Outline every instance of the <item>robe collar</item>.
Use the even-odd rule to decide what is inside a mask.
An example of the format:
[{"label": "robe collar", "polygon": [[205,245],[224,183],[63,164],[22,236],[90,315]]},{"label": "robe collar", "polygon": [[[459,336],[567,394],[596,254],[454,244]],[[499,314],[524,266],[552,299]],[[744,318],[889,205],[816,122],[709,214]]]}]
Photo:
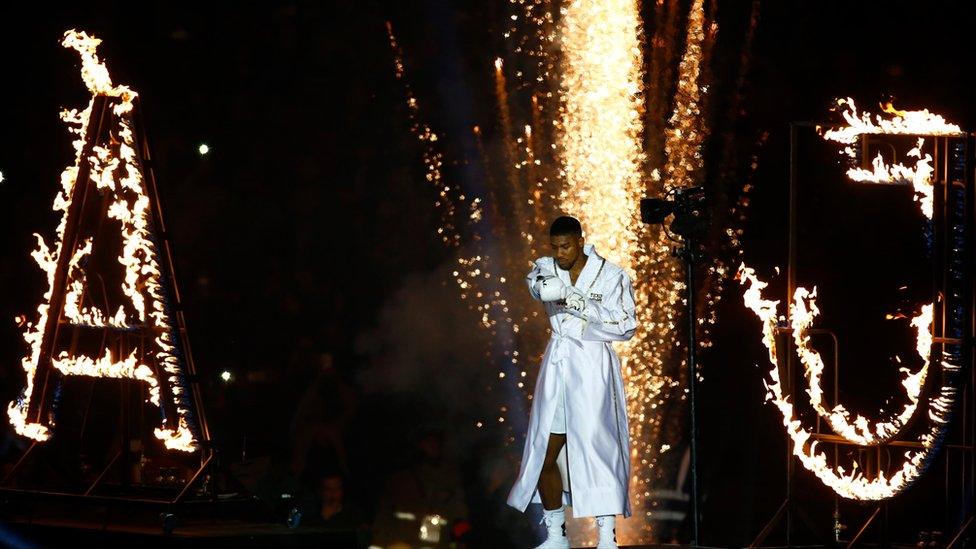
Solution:
[{"label": "robe collar", "polygon": [[[575,288],[586,291],[597,275],[604,260],[604,258],[598,254],[592,244],[584,244],[583,253],[587,256],[587,260],[575,284]],[[565,270],[558,266],[553,258],[554,264],[561,279],[568,284],[573,284],[569,271]]]}]

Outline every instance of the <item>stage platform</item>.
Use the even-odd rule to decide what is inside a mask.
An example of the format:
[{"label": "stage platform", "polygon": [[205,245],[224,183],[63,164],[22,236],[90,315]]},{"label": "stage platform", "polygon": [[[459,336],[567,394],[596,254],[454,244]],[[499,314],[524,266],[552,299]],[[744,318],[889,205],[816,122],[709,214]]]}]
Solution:
[{"label": "stage platform", "polygon": [[[178,548],[197,547],[220,548],[293,548],[308,547],[337,549],[358,548],[354,532],[331,532],[302,525],[293,529],[282,524],[254,523],[226,520],[177,524],[171,534],[165,534],[160,526],[143,526],[127,525],[115,522],[102,524],[62,519],[57,520],[45,519],[32,522],[4,522],[0,528],[0,546],[16,548],[57,547],[73,546],[80,547],[122,547],[143,549],[159,547]],[[676,549],[686,547],[677,545],[621,546],[621,549]],[[590,549],[582,546],[573,549]]]},{"label": "stage platform", "polygon": [[[231,520],[178,523],[171,534],[165,534],[160,526],[145,526],[126,525],[116,522],[101,524],[61,519],[57,520],[48,519],[31,522],[5,522],[0,528],[0,546],[18,548],[77,546],[84,547],[122,547],[143,549],[159,547],[178,548],[197,547],[220,548],[293,548],[308,547],[336,549],[366,547],[356,543],[355,532],[331,532],[303,525],[293,529],[282,524],[252,523]],[[669,545],[622,545],[620,549],[677,549],[689,546]],[[574,547],[574,549],[591,549],[584,547]]]},{"label": "stage platform", "polygon": [[332,532],[309,526],[290,528],[283,524],[253,523],[226,520],[201,522],[177,523],[170,534],[164,533],[161,520],[154,526],[114,523],[94,523],[61,519],[55,520],[44,519],[31,522],[5,522],[0,533],[0,547],[62,547],[68,545],[86,547],[128,547],[132,548],[167,547],[183,548],[187,547],[242,548],[277,547],[318,547],[357,548],[355,532]]}]

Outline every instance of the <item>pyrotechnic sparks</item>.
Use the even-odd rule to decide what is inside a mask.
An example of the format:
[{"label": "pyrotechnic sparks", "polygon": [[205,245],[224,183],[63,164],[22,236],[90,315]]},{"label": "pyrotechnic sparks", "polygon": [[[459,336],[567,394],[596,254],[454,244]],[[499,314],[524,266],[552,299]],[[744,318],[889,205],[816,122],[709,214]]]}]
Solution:
[{"label": "pyrotechnic sparks", "polygon": [[575,1],[564,7],[560,27],[560,42],[563,59],[561,82],[562,101],[558,149],[566,188],[561,194],[563,208],[581,220],[590,242],[634,276],[634,258],[637,254],[639,229],[638,205],[643,189],[640,170],[643,158],[640,136],[642,127],[640,115],[641,73],[640,27],[637,3],[631,0],[618,0],[613,2]]},{"label": "pyrotechnic sparks", "polygon": [[[581,220],[588,240],[609,259],[623,267],[634,281],[636,302],[644,305],[649,297],[643,280],[637,279],[637,264],[645,259],[640,238],[643,234],[639,220],[638,204],[645,190],[641,175],[644,157],[641,140],[642,122],[640,115],[642,87],[640,33],[637,2],[629,0],[606,2],[584,0],[570,3],[563,8],[559,35],[562,57],[560,88],[560,122],[557,128],[558,152],[561,174],[566,186],[560,194],[563,209]],[[659,368],[634,352],[652,330],[640,330],[634,340],[617,345],[626,384],[631,418],[632,462],[638,461],[643,452],[645,421],[634,421],[634,412],[642,413],[647,403],[655,398],[660,386]],[[647,469],[638,462],[632,471],[639,482],[631,482],[632,506],[641,510],[644,490],[639,485],[647,476]],[[622,539],[634,536],[633,526],[624,520],[618,525]],[[646,320],[646,312],[639,307],[638,314]]]},{"label": "pyrotechnic sparks", "polygon": [[536,85],[543,85],[550,80],[556,67],[550,52],[557,39],[557,35],[554,22],[556,18],[553,12],[553,0],[508,0],[513,11],[509,17],[509,26],[503,34],[505,39],[510,42],[513,53],[518,57],[534,63],[531,76],[520,70],[516,72],[516,77],[520,79],[531,78],[530,82],[523,82],[525,86]]},{"label": "pyrotechnic sparks", "polygon": [[517,221],[517,230],[520,240],[531,243],[532,237],[529,221],[526,216],[526,203],[521,192],[522,186],[520,174],[521,164],[518,157],[511,115],[503,62],[501,58],[495,58],[495,86],[496,100],[499,110],[499,119],[501,123],[502,140],[505,158],[505,178],[508,189],[514,198],[512,202],[514,209],[514,215]]},{"label": "pyrotechnic sparks", "polygon": [[[485,222],[483,197],[468,197],[456,186],[452,187],[444,181],[442,171],[443,157],[437,145],[437,138],[432,129],[421,120],[419,103],[406,79],[402,52],[396,40],[391,23],[387,22],[387,31],[394,57],[395,76],[404,86],[412,133],[424,144],[422,155],[427,174],[427,181],[433,185],[439,197],[434,204],[435,209],[441,212],[442,223],[437,232],[443,243],[457,251],[456,266],[452,273],[461,300],[468,302],[468,308],[476,313],[482,327],[490,333],[499,349],[485,351],[486,358],[493,359],[499,353],[507,358],[499,370],[499,379],[505,379],[507,372],[513,379],[519,367],[519,353],[515,349],[515,337],[520,331],[520,318],[513,309],[514,305],[508,296],[506,289],[506,277],[497,274],[499,268],[512,268],[504,259],[496,261],[485,251],[480,237],[462,251],[462,237],[458,224],[463,223],[470,227],[476,227]],[[473,131],[481,151],[485,155],[480,128],[474,127]],[[469,202],[467,217],[458,216],[457,205]],[[522,399],[527,392],[522,382],[512,382]],[[496,77],[502,72],[503,63],[496,59]],[[505,169],[509,173],[516,173],[516,166],[509,162]],[[509,187],[519,188],[517,179],[509,181]],[[504,77],[500,76],[500,91],[504,94]],[[510,233],[525,235],[523,228]],[[510,154],[506,152],[506,158],[513,158]],[[528,318],[522,315],[522,322]]]},{"label": "pyrotechnic sparks", "polygon": [[666,161],[662,175],[666,188],[694,186],[702,176],[702,157],[701,148],[707,135],[701,112],[702,91],[699,80],[702,58],[702,50],[705,39],[705,20],[703,0],[694,0],[689,15],[686,48],[680,63],[674,110],[669,120],[669,125],[665,132],[665,149]]},{"label": "pyrotechnic sparks", "polygon": [[[546,335],[537,304],[528,299],[520,278],[536,255],[546,253],[537,237],[560,210],[581,217],[589,241],[628,271],[634,281],[642,325],[634,340],[619,346],[627,388],[631,430],[633,474],[631,502],[638,520],[618,523],[621,539],[633,542],[651,540],[649,517],[658,449],[681,443],[682,434],[664,433],[662,419],[668,399],[682,400],[682,330],[678,308],[684,292],[682,267],[671,255],[672,244],[658,228],[649,229],[639,224],[637,206],[643,195],[663,195],[664,186],[688,186],[702,177],[703,145],[708,134],[703,105],[707,87],[704,55],[715,38],[716,25],[707,21],[703,2],[694,2],[684,30],[676,2],[658,2],[654,66],[650,101],[643,94],[641,26],[637,1],[572,0],[559,6],[549,0],[510,0],[509,25],[504,32],[510,58],[496,57],[491,65],[498,116],[495,129],[479,123],[472,131],[488,183],[487,226],[480,228],[459,216],[451,234],[471,231],[475,236],[458,257],[453,279],[485,329],[498,339],[511,363],[539,359]],[[417,100],[406,86],[412,126],[421,141],[425,125],[418,122]],[[525,369],[496,373],[499,385],[515,378],[527,394]],[[649,165],[643,146],[644,138],[661,140]],[[491,235],[500,240],[496,255],[477,250]],[[397,78],[403,80],[404,64],[391,32]],[[424,161],[431,173],[432,146],[425,142]],[[656,113],[646,118],[655,135],[643,135],[645,113]],[[676,65],[678,88],[672,105],[670,97]],[[514,286],[508,286],[498,272],[513,273]],[[490,414],[474,423],[480,427],[495,422]],[[712,319],[717,298],[706,299]],[[486,137],[493,134],[502,141],[497,148]],[[667,156],[663,140],[665,127],[669,129]],[[720,281],[728,274],[724,267],[715,271]],[[489,290],[487,280],[502,282]],[[445,215],[444,203],[434,204]],[[522,351],[507,351],[509,343]],[[531,106],[518,104],[531,98]]]},{"label": "pyrotechnic sparks", "polygon": [[[682,298],[684,288],[681,266],[671,255],[671,242],[658,230],[648,230],[638,222],[636,207],[646,192],[660,193],[665,187],[687,187],[701,178],[701,148],[707,133],[702,108],[701,66],[705,21],[702,2],[694,2],[689,15],[685,49],[678,67],[678,82],[673,111],[668,120],[663,169],[668,180],[662,181],[656,168],[648,179],[643,176],[645,157],[641,137],[643,109],[641,31],[636,2],[575,2],[564,6],[560,22],[561,68],[561,121],[558,130],[561,167],[566,186],[561,195],[564,209],[580,217],[591,241],[627,270],[634,280],[642,327],[634,339],[619,347],[628,392],[634,477],[630,490],[633,508],[652,515],[648,498],[653,480],[651,473],[661,440],[661,415],[666,391],[679,386],[682,366],[679,316],[675,306]],[[622,522],[625,539],[647,539],[647,522]]]},{"label": "pyrotechnic sparks", "polygon": [[[76,153],[75,163],[64,170],[61,177],[62,189],[55,200],[54,209],[63,212],[53,252],[37,234],[38,248],[31,254],[47,276],[49,288],[38,308],[38,322],[26,324],[24,338],[31,351],[21,362],[28,378],[23,395],[8,407],[8,416],[18,433],[36,440],[46,440],[50,435],[48,427],[28,420],[28,411],[38,365],[48,323],[60,320],[48,316],[59,258],[70,253],[63,311],[57,311],[71,325],[122,328],[148,323],[156,334],[153,340],[158,371],[138,361],[134,353],[123,359],[113,358],[109,350],[100,358],[62,354],[52,360],[53,367],[64,374],[136,379],[148,383],[151,403],[160,406],[159,376],[167,376],[178,417],[163,417],[163,427],[154,431],[169,449],[192,451],[197,446],[186,418],[189,411],[174,342],[173,328],[166,309],[160,269],[149,228],[150,204],[143,183],[132,127],[131,114],[136,93],[127,87],[113,85],[108,70],[96,55],[99,40],[82,32],[68,31],[62,44],[77,51],[82,57],[82,76],[93,98],[85,111],[68,110],[61,114],[70,131],[79,137],[74,142]],[[89,163],[91,181],[101,190],[112,195],[107,216],[120,222],[122,234],[122,254],[119,261],[126,270],[121,290],[133,309],[128,313],[123,305],[112,317],[94,307],[81,307],[85,276],[80,264],[92,251],[92,240],[87,238],[76,250],[67,249],[64,239],[74,188],[78,182],[78,174],[83,162]],[[108,146],[94,146],[90,157],[82,158],[95,96],[100,95],[116,99],[111,111],[116,123],[117,154]]]},{"label": "pyrotechnic sparks", "polygon": [[461,236],[457,228],[455,220],[457,216],[456,203],[462,197],[457,197],[458,192],[445,182],[442,175],[443,155],[435,145],[439,136],[427,125],[421,122],[419,116],[419,103],[411,88],[404,80],[404,65],[401,51],[394,34],[391,23],[387,21],[386,25],[390,44],[394,54],[395,76],[403,82],[411,125],[410,131],[423,145],[423,162],[426,168],[425,178],[434,187],[437,197],[434,204],[435,210],[441,211],[441,224],[437,229],[437,234],[444,244],[456,247],[461,244]]}]

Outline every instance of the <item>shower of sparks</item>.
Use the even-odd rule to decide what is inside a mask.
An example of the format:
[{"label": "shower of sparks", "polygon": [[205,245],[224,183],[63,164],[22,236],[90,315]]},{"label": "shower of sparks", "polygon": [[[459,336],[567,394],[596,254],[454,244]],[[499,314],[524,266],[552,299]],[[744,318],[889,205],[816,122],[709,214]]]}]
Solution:
[{"label": "shower of sparks", "polygon": [[634,277],[634,257],[638,255],[639,201],[644,191],[640,171],[643,155],[640,139],[642,125],[639,113],[642,89],[640,35],[637,3],[631,0],[601,1],[579,0],[564,6],[560,26],[560,43],[563,60],[561,83],[562,100],[558,139],[558,148],[565,187],[560,196],[564,210],[580,219],[587,233],[587,240]]},{"label": "shower of sparks", "polygon": [[[635,291],[641,307],[641,328],[627,352],[630,359],[626,370],[634,451],[632,457],[634,472],[631,494],[636,509],[653,520],[656,504],[653,496],[673,470],[661,467],[663,448],[688,444],[685,429],[687,371],[683,302],[685,293],[684,268],[671,252],[674,245],[658,227],[651,227],[638,237],[641,247],[634,261],[637,273]],[[683,51],[678,43],[673,2],[656,10],[665,14],[655,35],[655,51],[663,52],[658,75],[652,75],[652,86],[668,86],[664,90],[651,88],[650,95],[666,101],[672,81],[670,67],[680,51],[671,114],[659,106],[649,105],[649,109],[656,109],[660,120],[649,119],[649,128],[661,128],[663,134],[651,138],[648,143],[664,153],[656,157],[653,152],[645,191],[647,196],[661,196],[669,189],[697,184],[702,178],[702,147],[708,132],[703,104],[707,86],[702,80],[702,50],[715,36],[718,28],[707,23],[702,2],[694,2],[688,14]],[[654,541],[656,535],[645,522],[632,525],[631,543]],[[700,347],[708,347],[709,340],[699,333]],[[679,452],[670,459],[681,459]]]},{"label": "shower of sparks", "polygon": [[634,280],[642,326],[633,340],[618,346],[627,387],[631,430],[633,475],[630,497],[638,520],[621,522],[622,538],[634,542],[648,539],[647,516],[652,516],[653,466],[660,447],[667,446],[661,434],[663,405],[670,393],[681,386],[683,363],[679,307],[684,291],[682,267],[671,255],[672,244],[661,231],[640,225],[637,207],[645,193],[660,194],[666,188],[693,186],[702,176],[702,146],[708,133],[701,104],[704,90],[701,79],[702,48],[714,35],[714,25],[707,34],[703,2],[696,1],[689,12],[685,46],[678,68],[678,82],[673,111],[666,124],[663,161],[647,178],[643,176],[646,162],[642,134],[645,103],[642,72],[641,29],[637,2],[623,0],[615,2],[573,1],[563,7],[560,22],[561,79],[560,84],[561,110],[557,147],[565,186],[561,196],[564,209],[580,218],[591,242],[612,260],[624,267]]},{"label": "shower of sparks", "polygon": [[[623,267],[634,281],[639,314],[646,318],[644,307],[649,298],[645,281],[637,277],[637,265],[643,258],[638,204],[645,191],[641,173],[644,156],[641,140],[642,122],[640,114],[642,89],[640,27],[637,2],[630,0],[602,1],[581,0],[567,3],[562,10],[559,33],[562,59],[560,87],[561,102],[557,149],[564,188],[560,195],[563,210],[581,220],[587,239],[604,256]],[[643,404],[656,397],[660,369],[633,351],[641,347],[642,340],[656,330],[645,327],[634,340],[617,345],[626,384],[631,418],[632,462],[643,456],[640,442],[646,440],[643,430],[646,423],[633,414],[643,415]],[[641,510],[644,492],[639,481],[631,483],[632,507]],[[625,541],[634,535],[632,521],[623,521],[618,526],[620,538]],[[646,476],[646,468],[639,465],[633,468],[636,479]]]},{"label": "shower of sparks", "polygon": [[[634,340],[617,345],[627,388],[632,447],[631,503],[636,517],[617,523],[621,541],[632,543],[655,541],[651,530],[657,489],[665,474],[655,469],[661,453],[684,442],[682,401],[685,397],[682,300],[684,295],[683,268],[670,251],[674,245],[659,227],[644,227],[639,221],[639,198],[662,195],[668,188],[693,185],[703,180],[703,146],[709,134],[705,112],[709,73],[704,67],[716,37],[717,25],[706,17],[703,1],[694,2],[686,20],[677,1],[660,0],[654,8],[655,25],[648,89],[644,95],[642,24],[635,0],[510,0],[504,33],[506,52],[491,62],[498,119],[471,129],[480,163],[486,179],[485,220],[481,225],[446,211],[447,203],[435,203],[443,216],[455,220],[451,234],[471,233],[475,236],[463,247],[447,238],[444,243],[458,248],[458,267],[453,274],[462,295],[515,368],[497,372],[497,384],[513,383],[530,399],[534,376],[523,368],[538,364],[549,333],[544,318],[525,290],[522,277],[533,259],[548,252],[542,237],[553,217],[566,212],[581,218],[589,242],[632,275],[642,323]],[[432,173],[431,160],[441,161],[437,143],[422,138],[430,129],[420,122],[416,98],[405,83],[413,133],[425,144],[424,162]],[[478,429],[499,423],[510,426],[511,403],[498,414],[487,413],[473,423]],[[709,321],[702,325],[702,347],[708,347],[707,327],[714,319],[720,286],[715,286],[704,305]],[[735,253],[742,230],[718,233]],[[403,81],[403,59],[391,31],[397,78]],[[723,266],[711,268],[710,284],[721,283],[731,274]],[[569,525],[574,543],[588,542],[575,520]],[[742,218],[749,199],[741,199],[728,216]],[[482,250],[490,236],[498,244],[493,255]],[[506,443],[522,440],[507,429]]]},{"label": "shower of sparks", "polygon": [[699,79],[702,68],[702,49],[706,39],[703,0],[694,0],[689,15],[686,48],[679,65],[677,89],[675,95],[675,106],[665,133],[665,149],[666,161],[662,175],[667,188],[693,186],[701,180],[703,159],[702,146],[707,135],[705,124],[701,115],[702,89]]},{"label": "shower of sparks", "polygon": [[[181,381],[181,366],[160,280],[162,275],[149,229],[150,206],[137,156],[131,116],[136,93],[127,87],[113,84],[107,68],[95,53],[101,41],[82,32],[68,31],[61,45],[78,51],[82,60],[82,77],[93,98],[84,111],[66,110],[60,115],[77,138],[73,143],[76,154],[74,165],[66,167],[61,176],[62,189],[54,201],[54,210],[62,212],[53,249],[37,234],[38,247],[31,255],[46,274],[49,288],[38,308],[38,322],[25,324],[24,338],[31,351],[21,361],[28,378],[25,389],[19,398],[8,406],[8,415],[18,434],[40,441],[48,439],[51,434],[47,426],[29,421],[28,412],[42,345],[47,323],[60,321],[48,316],[57,265],[63,254],[72,254],[68,264],[68,282],[63,309],[64,321],[77,326],[124,328],[148,323],[156,332],[154,353],[160,367],[157,372],[131,354],[124,358],[112,356],[108,349],[102,357],[70,356],[65,352],[51,359],[53,367],[65,375],[138,379],[148,384],[151,403],[160,407],[159,376],[165,375],[170,384],[178,418],[163,418],[163,426],[153,432],[170,450],[193,451],[197,446],[188,421],[187,392]],[[64,239],[73,192],[83,162],[90,164],[90,178],[99,190],[114,196],[106,215],[122,224],[122,255],[117,259],[125,269],[122,290],[132,308],[128,311],[122,305],[112,317],[95,307],[87,308],[80,306],[85,288],[83,261],[92,251],[92,240],[87,238],[76,250],[66,249]],[[110,110],[116,125],[113,135],[118,139],[118,153],[113,153],[110,146],[96,145],[88,158],[82,157],[94,101],[97,94],[119,99]]]},{"label": "shower of sparks", "polygon": [[512,201],[513,213],[518,224],[517,229],[519,240],[525,242],[531,242],[533,236],[526,213],[526,201],[521,199],[523,186],[520,175],[521,164],[519,160],[519,153],[517,149],[509,104],[509,100],[503,60],[497,57],[494,64],[495,68],[495,85],[496,101],[498,105],[501,128],[505,169],[505,179],[508,191],[516,198]]},{"label": "shower of sparks", "polygon": [[[395,76],[402,83],[405,93],[411,132],[423,145],[422,159],[426,170],[426,178],[438,195],[433,207],[442,214],[437,233],[443,243],[456,251],[456,265],[451,274],[459,292],[459,296],[476,315],[481,325],[492,337],[493,345],[485,350],[485,358],[491,362],[499,354],[505,358],[498,371],[498,380],[507,381],[523,401],[531,398],[523,380],[526,374],[522,367],[519,353],[516,349],[521,329],[520,323],[528,320],[529,314],[519,315],[519,308],[508,296],[509,279],[497,272],[513,270],[509,258],[504,257],[495,261],[485,249],[484,238],[476,238],[469,246],[462,247],[462,235],[459,228],[462,224],[476,231],[486,223],[483,197],[468,197],[461,190],[446,183],[442,174],[443,154],[439,151],[437,134],[422,121],[419,103],[406,79],[403,55],[390,22],[386,22],[387,30],[394,61]],[[506,424],[507,440],[514,440],[516,433],[512,422],[505,422],[505,417],[511,408],[522,414],[522,407],[502,406],[502,416],[496,416],[491,420]],[[481,155],[486,155],[480,128],[476,126],[473,131]],[[485,420],[476,423],[480,429],[489,421]],[[497,62],[495,70],[502,70],[502,64]],[[489,193],[500,190],[491,185]],[[458,214],[466,209],[466,215]]]},{"label": "shower of sparks", "polygon": [[[445,182],[442,175],[443,157],[436,144],[439,137],[429,126],[420,120],[418,101],[410,86],[404,79],[404,65],[401,51],[390,22],[386,22],[386,26],[390,43],[394,56],[395,76],[403,83],[411,126],[409,131],[422,143],[423,153],[423,163],[426,168],[425,178],[437,194],[434,205],[436,211],[441,212],[440,225],[437,229],[438,236],[444,244],[456,247],[461,245],[461,235],[457,227],[458,214],[457,209],[458,202],[463,202],[464,196]],[[475,204],[470,214],[473,218],[481,216],[480,210]]]},{"label": "shower of sparks", "polygon": [[525,70],[518,70],[515,74],[522,86],[544,86],[547,82],[552,82],[556,67],[550,52],[557,39],[555,24],[556,17],[553,11],[556,0],[509,0],[512,12],[508,19],[510,24],[503,34],[512,51],[513,56],[521,60],[525,60],[532,64],[530,74],[527,75]]}]

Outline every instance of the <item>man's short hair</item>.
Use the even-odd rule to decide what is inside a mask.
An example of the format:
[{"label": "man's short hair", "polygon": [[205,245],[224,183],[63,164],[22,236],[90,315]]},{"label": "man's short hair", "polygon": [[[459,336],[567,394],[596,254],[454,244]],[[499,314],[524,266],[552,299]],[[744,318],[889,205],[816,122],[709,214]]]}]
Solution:
[{"label": "man's short hair", "polygon": [[553,221],[550,228],[550,236],[555,236],[570,235],[580,237],[582,236],[582,227],[580,223],[576,218],[569,216],[560,216]]}]

